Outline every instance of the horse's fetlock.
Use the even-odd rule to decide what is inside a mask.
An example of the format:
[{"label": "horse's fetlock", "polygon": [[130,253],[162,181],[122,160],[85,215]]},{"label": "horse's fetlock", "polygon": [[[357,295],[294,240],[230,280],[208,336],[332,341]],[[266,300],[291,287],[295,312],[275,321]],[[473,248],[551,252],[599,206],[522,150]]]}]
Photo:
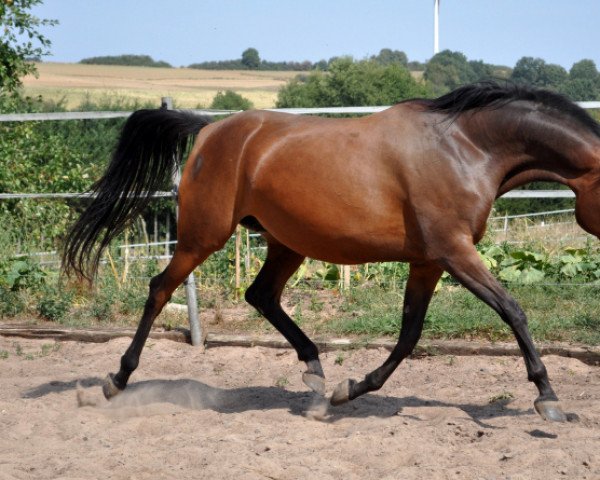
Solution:
[{"label": "horse's fetlock", "polygon": [[369,391],[375,391],[381,389],[384,383],[384,379],[379,375],[375,372],[371,372],[365,376],[365,382],[368,386],[369,387]]},{"label": "horse's fetlock", "polygon": [[298,352],[298,356],[299,360],[305,362],[309,362],[316,359],[318,362],[318,349],[314,343],[310,342],[311,343]]},{"label": "horse's fetlock", "polygon": [[138,358],[134,356],[124,355],[121,359],[121,369],[129,373],[133,372],[138,366],[139,364],[139,358]]},{"label": "horse's fetlock", "polygon": [[530,373],[529,371],[528,380],[532,382],[537,382],[541,380],[547,379],[547,371],[544,365],[543,365],[536,367],[532,367]]}]

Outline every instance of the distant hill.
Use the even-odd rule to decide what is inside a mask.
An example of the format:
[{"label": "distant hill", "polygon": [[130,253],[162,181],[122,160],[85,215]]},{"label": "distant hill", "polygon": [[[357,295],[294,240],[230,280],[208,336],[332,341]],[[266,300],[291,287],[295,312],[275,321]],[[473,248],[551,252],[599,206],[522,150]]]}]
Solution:
[{"label": "distant hill", "polygon": [[79,63],[85,64],[108,65],[137,66],[151,67],[168,68],[173,68],[168,62],[154,60],[151,56],[143,55],[123,54],[125,55],[111,56],[101,56],[82,59]]}]

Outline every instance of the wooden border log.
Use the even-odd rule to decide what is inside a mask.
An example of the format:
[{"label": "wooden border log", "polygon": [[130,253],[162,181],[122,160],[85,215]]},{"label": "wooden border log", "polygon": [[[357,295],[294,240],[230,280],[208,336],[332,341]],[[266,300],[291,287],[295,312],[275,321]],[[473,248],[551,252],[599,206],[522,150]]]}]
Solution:
[{"label": "wooden border log", "polygon": [[[40,339],[53,339],[59,341],[73,341],[101,343],[122,337],[133,337],[135,330],[126,328],[78,328],[14,325],[0,325],[0,336]],[[520,356],[521,354],[515,343],[497,343],[460,340],[422,340],[416,348],[412,356],[446,355],[467,356],[473,355],[494,356]],[[231,346],[248,347],[259,346],[273,348],[291,348],[288,342],[280,336],[272,335],[232,334],[208,333],[206,337],[206,347]],[[589,365],[600,365],[600,347],[557,343],[538,345],[541,355],[554,355],[577,359]],[[321,351],[350,350],[360,348],[381,348],[391,351],[397,342],[386,338],[372,339],[350,338],[316,338],[315,342]],[[168,331],[153,329],[148,337],[152,339],[164,339],[191,344],[190,330],[181,328]]]}]

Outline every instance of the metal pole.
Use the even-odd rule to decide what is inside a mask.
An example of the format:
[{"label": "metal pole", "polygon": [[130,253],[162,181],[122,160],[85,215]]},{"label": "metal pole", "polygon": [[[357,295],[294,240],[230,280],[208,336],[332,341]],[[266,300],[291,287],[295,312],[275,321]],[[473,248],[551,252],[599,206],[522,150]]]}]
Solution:
[{"label": "metal pole", "polygon": [[235,233],[235,294],[235,298],[238,299],[241,286],[241,229],[240,225],[237,225]]},{"label": "metal pole", "polygon": [[250,265],[251,261],[250,254],[250,237],[249,230],[245,229],[246,236],[246,240],[245,263],[245,274],[247,281],[250,274]]},{"label": "metal pole", "polygon": [[[195,282],[193,271],[192,271],[184,282],[190,327],[191,341],[192,345],[197,346],[202,346],[202,335],[197,305],[197,300]],[[178,189],[180,178],[179,166],[173,173],[173,187],[174,197],[176,204],[176,218],[178,218]],[[161,102],[161,108],[166,109],[172,109],[172,97],[162,97]]]}]

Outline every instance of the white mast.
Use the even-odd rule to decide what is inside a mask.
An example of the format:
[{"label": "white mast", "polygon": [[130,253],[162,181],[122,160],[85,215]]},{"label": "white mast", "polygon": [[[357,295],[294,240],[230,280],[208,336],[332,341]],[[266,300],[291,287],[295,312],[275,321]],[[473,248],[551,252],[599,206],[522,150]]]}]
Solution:
[{"label": "white mast", "polygon": [[434,55],[438,53],[439,53],[439,8],[440,0],[434,0]]}]

